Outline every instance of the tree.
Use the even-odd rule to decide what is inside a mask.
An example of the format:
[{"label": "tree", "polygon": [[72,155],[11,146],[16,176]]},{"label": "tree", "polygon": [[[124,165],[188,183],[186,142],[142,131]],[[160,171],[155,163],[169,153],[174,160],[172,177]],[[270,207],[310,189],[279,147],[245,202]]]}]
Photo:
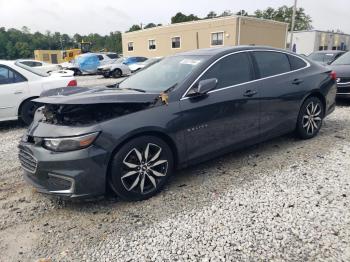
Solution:
[{"label": "tree", "polygon": [[210,11],[205,18],[206,19],[211,19],[217,17],[217,15],[214,11]]},{"label": "tree", "polygon": [[199,20],[201,19],[193,14],[187,15],[186,15],[180,12],[179,11],[176,15],[171,18],[171,22],[172,24],[185,22]]},{"label": "tree", "polygon": [[[269,19],[282,22],[285,22],[289,24],[289,30],[291,30],[292,17],[293,11],[293,7],[289,7],[284,5],[276,9],[270,7],[262,11],[263,10],[256,10],[255,12],[255,16],[259,18]],[[312,29],[312,20],[310,16],[306,14],[304,9],[299,7],[296,11],[295,24],[294,30],[296,31],[303,30],[308,30]]]},{"label": "tree", "polygon": [[141,30],[142,29],[139,25],[135,24],[134,25],[133,24],[127,32],[131,32]]},{"label": "tree", "polygon": [[236,15],[243,16],[248,16],[248,13],[244,10],[243,9],[241,10],[240,11],[236,13]]},{"label": "tree", "polygon": [[145,29],[156,27],[157,27],[157,25],[153,23],[151,23],[147,24],[144,28]]},{"label": "tree", "polygon": [[232,11],[228,10],[223,11],[220,15],[220,17],[231,16],[233,15]]}]

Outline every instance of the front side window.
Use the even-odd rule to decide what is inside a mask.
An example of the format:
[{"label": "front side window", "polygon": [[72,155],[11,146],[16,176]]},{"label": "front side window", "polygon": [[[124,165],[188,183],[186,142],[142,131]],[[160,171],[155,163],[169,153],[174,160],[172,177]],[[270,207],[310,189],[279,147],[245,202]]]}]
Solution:
[{"label": "front side window", "polygon": [[23,77],[14,71],[6,67],[2,66],[0,66],[0,85],[17,83],[26,81]]},{"label": "front side window", "polygon": [[102,55],[97,55],[99,61],[100,59],[100,61],[105,59],[104,58]]},{"label": "front side window", "polygon": [[180,48],[181,46],[181,41],[180,37],[173,37],[172,40],[172,47],[173,49]]},{"label": "front side window", "polygon": [[129,52],[134,50],[134,43],[133,42],[129,42],[128,45],[128,50]]},{"label": "front side window", "polygon": [[156,41],[154,40],[149,40],[149,50],[155,50],[156,48]]},{"label": "front side window", "polygon": [[291,70],[290,65],[288,58],[286,54],[277,52],[261,51],[255,51],[257,52],[253,52],[260,74],[261,79],[262,78],[280,74],[288,72]]},{"label": "front side window", "polygon": [[211,45],[214,46],[219,45],[223,45],[223,32],[218,32],[216,33],[212,33],[211,36]]},{"label": "front side window", "polygon": [[198,81],[214,78],[218,79],[218,83],[216,89],[218,89],[235,85],[244,83],[253,80],[253,77],[251,69],[251,64],[247,53],[236,53],[238,54],[233,54],[226,57],[222,59],[217,62],[211,67],[208,70]]}]

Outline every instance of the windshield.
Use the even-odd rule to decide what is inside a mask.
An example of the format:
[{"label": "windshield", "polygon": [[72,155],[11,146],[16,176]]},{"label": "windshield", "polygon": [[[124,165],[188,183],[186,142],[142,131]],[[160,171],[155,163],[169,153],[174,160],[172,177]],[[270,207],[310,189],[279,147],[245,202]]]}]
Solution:
[{"label": "windshield", "polygon": [[309,58],[314,61],[320,62],[324,62],[326,63],[332,61],[333,61],[334,58],[336,54],[332,53],[313,53],[309,55]]},{"label": "windshield", "polygon": [[17,61],[16,60],[15,65],[32,73],[42,77],[47,77],[50,75],[46,73],[42,71],[41,71],[38,69],[31,67],[28,66],[23,64],[19,61]]},{"label": "windshield", "polygon": [[344,54],[337,59],[331,64],[333,65],[350,65],[350,52],[348,52]]},{"label": "windshield", "polygon": [[206,60],[207,56],[172,56],[166,58],[159,62],[147,68],[128,78],[121,83],[120,83],[119,87],[122,88],[141,89],[147,91],[162,92],[184,80],[188,75],[204,61]]}]

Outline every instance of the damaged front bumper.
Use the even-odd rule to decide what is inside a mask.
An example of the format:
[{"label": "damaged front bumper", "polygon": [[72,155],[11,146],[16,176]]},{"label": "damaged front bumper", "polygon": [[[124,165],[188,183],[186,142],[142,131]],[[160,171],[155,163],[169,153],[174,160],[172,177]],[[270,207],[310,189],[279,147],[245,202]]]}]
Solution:
[{"label": "damaged front bumper", "polygon": [[98,196],[104,194],[106,189],[106,173],[107,175],[106,165],[102,164],[107,162],[108,154],[105,150],[94,145],[84,149],[67,152],[53,152],[48,150],[37,144],[30,142],[31,139],[22,139],[19,145],[19,158],[23,171],[24,179],[36,188],[40,192],[70,198],[78,198]]}]

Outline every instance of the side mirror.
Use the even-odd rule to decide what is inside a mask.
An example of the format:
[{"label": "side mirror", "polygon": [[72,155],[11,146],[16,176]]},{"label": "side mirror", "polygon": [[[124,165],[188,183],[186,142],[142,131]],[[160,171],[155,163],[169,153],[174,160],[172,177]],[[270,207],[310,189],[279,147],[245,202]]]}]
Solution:
[{"label": "side mirror", "polygon": [[198,85],[197,89],[187,95],[190,97],[196,97],[201,96],[206,94],[210,91],[216,88],[218,81],[216,78],[213,78],[209,79],[201,80],[198,84]]}]

